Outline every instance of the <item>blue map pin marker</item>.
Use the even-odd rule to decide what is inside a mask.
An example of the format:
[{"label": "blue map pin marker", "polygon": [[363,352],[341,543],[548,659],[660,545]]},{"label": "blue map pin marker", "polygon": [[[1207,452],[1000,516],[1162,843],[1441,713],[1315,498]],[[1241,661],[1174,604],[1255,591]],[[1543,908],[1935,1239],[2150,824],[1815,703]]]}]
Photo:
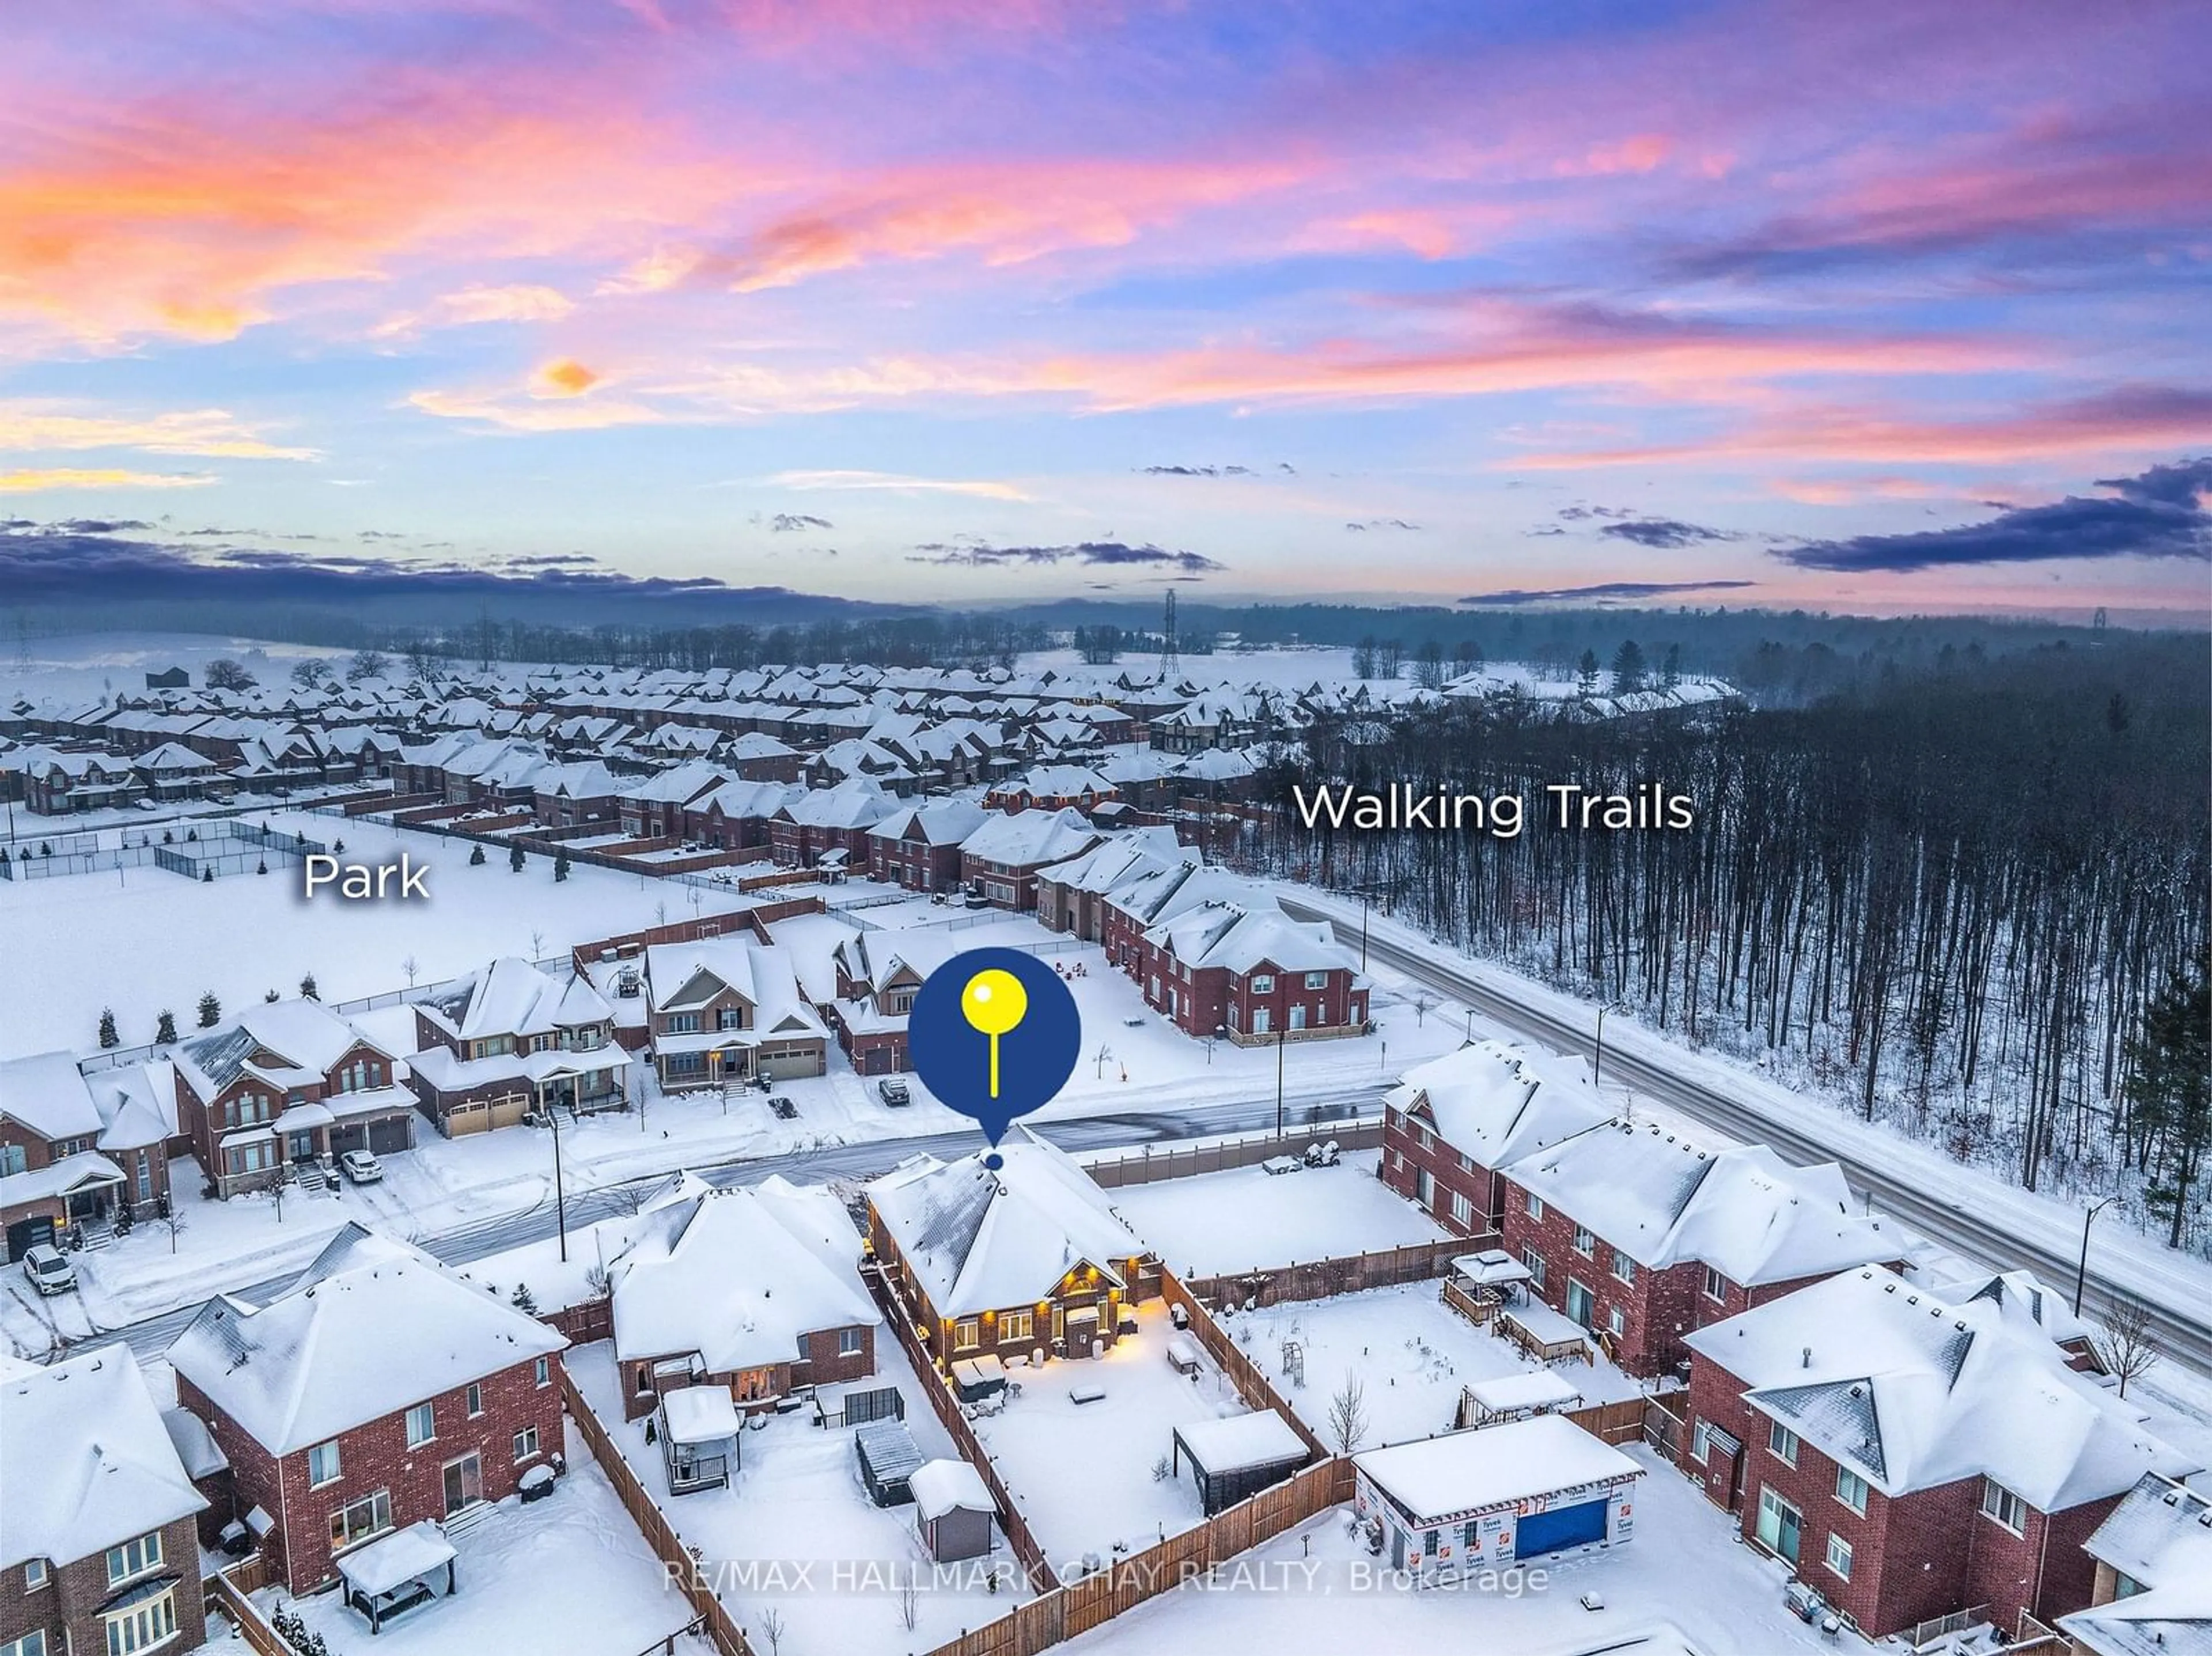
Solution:
[{"label": "blue map pin marker", "polygon": [[915,1071],[929,1091],[946,1106],[977,1120],[994,1148],[1013,1120],[1048,1104],[1066,1083],[1079,1055],[1082,1033],[1074,998],[1060,976],[1035,955],[1010,949],[979,949],[952,956],[929,974],[908,1012],[908,1052]]}]

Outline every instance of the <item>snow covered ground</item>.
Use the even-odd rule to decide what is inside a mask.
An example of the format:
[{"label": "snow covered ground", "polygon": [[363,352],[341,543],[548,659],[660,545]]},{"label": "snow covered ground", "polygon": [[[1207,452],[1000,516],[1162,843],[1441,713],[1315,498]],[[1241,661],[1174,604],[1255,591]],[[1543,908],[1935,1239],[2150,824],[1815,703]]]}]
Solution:
[{"label": "snow covered ground", "polygon": [[[1506,1652],[1529,1656],[1864,1656],[1874,1647],[1845,1629],[1832,1641],[1784,1610],[1783,1567],[1735,1541],[1734,1525],[1675,1471],[1639,1444],[1626,1450],[1648,1469],[1633,1495],[1635,1536],[1625,1544],[1529,1570],[1515,1588],[1415,1589],[1391,1580],[1347,1527],[1346,1507],[1316,1519],[1240,1557],[1211,1586],[1167,1592],[1063,1647],[1070,1656],[1151,1656],[1170,1652],[1264,1652],[1268,1656],[1341,1656],[1341,1652]],[[1604,1607],[1585,1611],[1579,1599],[1594,1593]]]},{"label": "snow covered ground", "polygon": [[[996,1617],[1030,1595],[1004,1542],[969,1575],[939,1579],[917,1535],[913,1505],[877,1507],[860,1479],[851,1430],[817,1428],[809,1410],[775,1416],[743,1434],[739,1470],[729,1487],[669,1496],[659,1449],[644,1442],[644,1420],[623,1424],[612,1347],[605,1342],[571,1351],[568,1365],[649,1494],[708,1571],[722,1570],[719,1595],[760,1651],[769,1650],[761,1629],[769,1612],[781,1618],[783,1650],[888,1656],[927,1650]],[[878,1372],[872,1384],[896,1385],[907,1398],[906,1424],[925,1457],[957,1458],[896,1342],[883,1333],[877,1342]],[[899,1587],[919,1572],[914,1629],[905,1624]],[[984,1584],[992,1564],[1002,1577],[995,1593]]]},{"label": "snow covered ground", "polygon": [[1109,1193],[1114,1207],[1171,1269],[1186,1277],[1212,1276],[1331,1257],[1341,1257],[1436,1240],[1448,1234],[1429,1216],[1379,1181],[1377,1150],[1346,1155],[1337,1167],[1274,1176],[1260,1167],[1120,1187]]},{"label": "snow covered ground", "polygon": [[[1087,1556],[1109,1561],[1118,1546],[1136,1552],[1202,1520],[1199,1495],[1187,1471],[1181,1479],[1155,1477],[1155,1463],[1169,1458],[1175,1427],[1247,1411],[1234,1388],[1208,1360],[1195,1377],[1182,1375],[1168,1361],[1165,1350],[1172,1331],[1164,1302],[1156,1300],[1139,1308],[1139,1333],[1119,1338],[1103,1358],[1052,1362],[1039,1371],[1017,1368],[1012,1374],[1024,1390],[1000,1414],[976,1420],[975,1429],[1041,1547],[1063,1580],[1080,1573]],[[1103,1398],[1081,1404],[1072,1400],[1072,1388],[1103,1387]]]},{"label": "snow covered ground", "polygon": [[[1426,1283],[1226,1314],[1221,1320],[1311,1430],[1331,1442],[1330,1404],[1351,1375],[1360,1382],[1366,1428],[1359,1447],[1372,1447],[1427,1436],[1452,1428],[1462,1386],[1477,1380],[1530,1372],[1538,1367],[1510,1343],[1475,1326],[1443,1305],[1437,1283]],[[1640,1389],[1636,1381],[1601,1358],[1594,1365],[1579,1362],[1557,1364],[1553,1371],[1577,1387],[1589,1404],[1635,1397]],[[1296,1344],[1304,1377],[1301,1386],[1285,1344]]]},{"label": "snow covered ground", "polygon": [[[249,819],[329,844],[343,840],[345,861],[395,864],[403,852],[427,872],[428,900],[342,902],[325,890],[307,900],[298,864],[198,883],[156,866],[0,884],[0,924],[14,959],[28,964],[0,998],[0,1058],[66,1047],[93,1051],[101,1008],[114,1009],[125,1046],[151,1040],[159,1012],[169,1009],[188,1031],[200,996],[211,991],[233,1014],[261,1001],[268,989],[289,997],[311,973],[325,1003],[383,994],[406,987],[410,959],[421,984],[456,977],[505,954],[541,958],[579,943],[693,915],[690,889],[593,866],[574,865],[567,882],[554,882],[550,858],[534,855],[520,874],[498,858],[471,867],[469,841],[321,815],[280,811]],[[745,905],[732,894],[703,892],[699,913],[721,913]]]},{"label": "snow covered ground", "polygon": [[624,1656],[649,1648],[690,1623],[690,1605],[665,1584],[663,1570],[574,1429],[567,1435],[568,1472],[552,1497],[526,1507],[510,1498],[455,1537],[457,1591],[401,1615],[377,1635],[332,1592],[295,1599],[272,1587],[255,1596],[265,1614],[282,1604],[295,1609],[337,1656],[450,1656],[451,1652],[528,1650],[534,1656]]}]

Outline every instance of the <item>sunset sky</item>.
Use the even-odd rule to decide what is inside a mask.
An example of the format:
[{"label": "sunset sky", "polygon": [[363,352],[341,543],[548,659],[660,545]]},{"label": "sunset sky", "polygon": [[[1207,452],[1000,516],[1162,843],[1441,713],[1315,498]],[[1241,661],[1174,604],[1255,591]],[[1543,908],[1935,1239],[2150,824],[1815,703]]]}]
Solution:
[{"label": "sunset sky", "polygon": [[1107,0],[107,0],[99,7],[11,6],[0,21],[0,586],[57,525],[99,519],[205,562],[256,549],[308,558],[697,576],[865,597],[966,602],[1071,595],[1429,597],[1648,584],[1668,601],[1898,609],[2206,610],[2212,533],[2212,58],[2201,3],[1120,3]]}]

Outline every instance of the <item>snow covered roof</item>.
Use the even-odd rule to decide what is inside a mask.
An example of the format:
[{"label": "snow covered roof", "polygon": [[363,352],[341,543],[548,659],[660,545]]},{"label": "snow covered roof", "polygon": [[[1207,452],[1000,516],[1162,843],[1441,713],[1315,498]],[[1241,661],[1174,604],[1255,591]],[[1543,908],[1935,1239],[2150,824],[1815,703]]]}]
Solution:
[{"label": "snow covered roof", "polygon": [[963,854],[1011,867],[1027,867],[1063,860],[1088,848],[1098,837],[1097,833],[1077,810],[1070,808],[1058,811],[1029,810],[993,816],[962,841]]},{"label": "snow covered roof", "polygon": [[270,1453],[286,1455],[519,1363],[562,1350],[568,1342],[545,1325],[469,1283],[411,1245],[349,1222],[287,1292],[260,1308],[225,1295],[210,1300],[168,1351],[171,1365]]},{"label": "snow covered roof", "polygon": [[1591,1084],[1587,1066],[1577,1060],[1537,1054],[1494,1040],[1468,1045],[1406,1071],[1385,1101],[1403,1113],[1425,1118],[1445,1143],[1487,1168],[1500,1168],[1523,1153],[1559,1142],[1610,1118]]},{"label": "snow covered roof", "polygon": [[681,1386],[661,1392],[659,1401],[665,1439],[672,1443],[693,1446],[734,1439],[741,1428],[732,1394],[724,1385]]},{"label": "snow covered roof", "polygon": [[1280,1414],[1270,1408],[1176,1426],[1173,1434],[1188,1454],[1210,1475],[1304,1463],[1312,1454],[1307,1444]]},{"label": "snow covered roof", "polygon": [[[785,951],[760,945],[745,937],[730,936],[682,943],[649,945],[644,955],[653,1010],[661,1012],[703,1006],[726,988],[754,1007],[753,1027],[744,1032],[702,1031],[707,1034],[756,1040],[783,1036],[827,1035],[826,1028],[799,987],[793,962]],[[688,1037],[662,1036],[655,1043],[663,1047]]]},{"label": "snow covered roof", "polygon": [[1571,1216],[1602,1240],[1650,1269],[1702,1261],[1740,1285],[1761,1285],[1805,1278],[1899,1257],[1903,1241],[1878,1219],[1855,1212],[1849,1187],[1837,1166],[1793,1167],[1765,1145],[1705,1149],[1662,1125],[1611,1120],[1522,1156],[1507,1164],[1512,1180]]},{"label": "snow covered roof", "polygon": [[824,1189],[799,1187],[775,1176],[756,1187],[701,1195],[663,1207],[653,1225],[613,1267],[613,1319],[617,1353],[624,1361],[697,1351],[709,1373],[720,1374],[785,1362],[802,1355],[802,1340],[812,1331],[880,1323],[881,1314],[858,1277],[861,1240],[842,1204]]},{"label": "snow covered roof", "polygon": [[565,981],[518,957],[502,957],[417,1004],[459,1038],[465,1040],[501,1034],[534,1035],[612,1020],[612,1009],[584,976],[572,974]]},{"label": "snow covered roof", "polygon": [[1364,1452],[1353,1457],[1358,1471],[1420,1526],[1566,1489],[1629,1480],[1644,1475],[1639,1464],[1560,1415],[1545,1415],[1514,1422],[1461,1431]]},{"label": "snow covered roof", "polygon": [[2075,1373],[2045,1336],[2023,1333],[1989,1300],[1951,1304],[1876,1265],[1842,1273],[1687,1336],[1691,1350],[1746,1383],[1746,1401],[1892,1496],[1981,1475],[1993,1479],[2042,1512],[2059,1511],[2129,1489],[2148,1471],[2179,1475],[2194,1464],[2144,1429],[2140,1416],[2086,1376]]},{"label": "snow covered roof", "polygon": [[1160,825],[1125,831],[1108,837],[1087,852],[1041,870],[1040,879],[1085,892],[1108,892],[1146,873],[1202,864],[1204,856],[1197,848],[1182,846],[1170,826]]},{"label": "snow covered roof", "polygon": [[105,1125],[74,1053],[58,1051],[0,1061],[0,1113],[49,1141],[99,1135]]},{"label": "snow covered roof", "polygon": [[118,1344],[76,1354],[48,1367],[11,1369],[0,1376],[0,1484],[8,1493],[0,1504],[0,1569],[40,1558],[58,1566],[72,1562],[204,1509],[130,1349]]},{"label": "snow covered roof", "polygon": [[445,1568],[456,1558],[455,1550],[435,1522],[424,1519],[341,1556],[332,1562],[350,1588],[373,1598]]},{"label": "snow covered roof", "polygon": [[102,1150],[115,1151],[146,1148],[177,1135],[176,1100],[173,1065],[166,1059],[94,1074],[85,1078],[104,1125],[98,1143]]},{"label": "snow covered roof", "polygon": [[357,1044],[392,1057],[345,1019],[314,999],[303,997],[258,1005],[209,1034],[187,1040],[177,1050],[176,1070],[204,1100],[212,1100],[261,1052],[271,1052],[287,1066],[322,1077]]},{"label": "snow covered roof", "polygon": [[2058,1625],[2090,1650],[2104,1656],[2201,1656],[2212,1650],[2212,1503],[2203,1495],[2169,1479],[2147,1473],[2084,1544],[2087,1552],[2143,1589],[2063,1618]]},{"label": "snow covered roof", "polygon": [[908,1475],[908,1484],[921,1518],[931,1522],[957,1509],[997,1515],[997,1507],[980,1474],[964,1460],[939,1458],[925,1462]]},{"label": "snow covered roof", "polygon": [[868,1199],[939,1316],[960,1316],[1034,1303],[1050,1296],[1070,1271],[1088,1265],[1116,1284],[1122,1281],[1122,1264],[1149,1252],[1108,1204],[1104,1194],[1062,1151],[1024,1131],[1000,1146],[1004,1165],[995,1172],[984,1166],[981,1153],[947,1163],[926,1155],[916,1156],[866,1186]]}]

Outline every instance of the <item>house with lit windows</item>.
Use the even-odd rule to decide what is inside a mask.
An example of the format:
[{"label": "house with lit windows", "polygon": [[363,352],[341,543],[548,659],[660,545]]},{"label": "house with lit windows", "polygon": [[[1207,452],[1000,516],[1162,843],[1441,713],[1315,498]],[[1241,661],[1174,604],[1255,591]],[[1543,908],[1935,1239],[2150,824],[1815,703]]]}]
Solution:
[{"label": "house with lit windows", "polygon": [[1160,1262],[1109,1207],[1103,1192],[1064,1152],[1018,1126],[999,1147],[1002,1166],[993,1169],[980,1153],[949,1162],[925,1154],[911,1157],[865,1187],[872,1251],[940,1365],[975,1358],[1086,1357],[1104,1352],[1119,1336],[1121,1308],[1157,1295]]},{"label": "house with lit windows", "polygon": [[297,1595],[332,1581],[346,1556],[396,1532],[514,1495],[523,1477],[559,1454],[562,1429],[557,1372],[566,1338],[405,1242],[349,1222],[287,1290],[263,1307],[224,1294],[210,1300],[168,1352],[182,1408],[203,1424],[229,1465],[234,1517],[259,1538],[273,1580]]},{"label": "house with lit windows", "polygon": [[197,1519],[208,1504],[186,1471],[132,1352],[121,1344],[77,1352],[45,1368],[0,1356],[0,1652],[10,1656],[125,1656],[160,1647],[195,1650],[206,1635]]}]

